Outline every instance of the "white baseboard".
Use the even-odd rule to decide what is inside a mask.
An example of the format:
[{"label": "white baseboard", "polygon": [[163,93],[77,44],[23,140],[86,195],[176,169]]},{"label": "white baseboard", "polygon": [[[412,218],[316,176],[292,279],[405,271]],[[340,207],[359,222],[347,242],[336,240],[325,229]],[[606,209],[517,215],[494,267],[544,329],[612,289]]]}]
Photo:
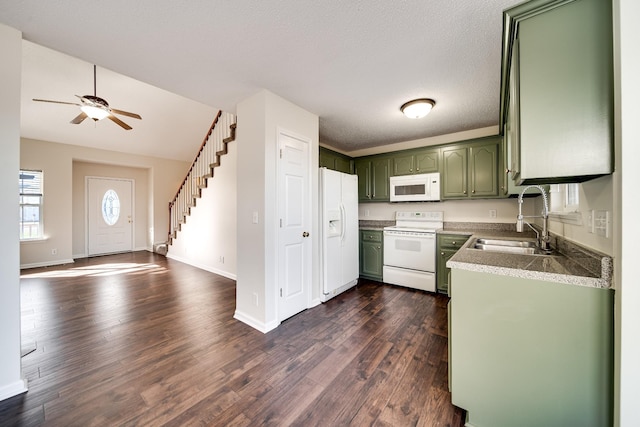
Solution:
[{"label": "white baseboard", "polygon": [[0,387],[0,402],[11,397],[24,393],[28,391],[27,383],[27,379],[21,379],[10,384]]},{"label": "white baseboard", "polygon": [[168,258],[187,264],[218,275],[228,278],[232,280],[237,280],[236,274],[221,270],[204,264],[198,263],[193,262],[192,260],[177,256],[174,255],[169,252],[166,256]]},{"label": "white baseboard", "polygon": [[45,267],[59,265],[68,264],[72,264],[74,263],[74,259],[66,259],[64,260],[60,260],[48,261],[36,263],[22,264],[20,265],[20,269],[28,269],[41,267]]},{"label": "white baseboard", "polygon": [[234,319],[238,320],[259,331],[263,333],[266,333],[278,327],[281,322],[274,321],[267,323],[262,322],[245,313],[236,310],[234,314]]}]

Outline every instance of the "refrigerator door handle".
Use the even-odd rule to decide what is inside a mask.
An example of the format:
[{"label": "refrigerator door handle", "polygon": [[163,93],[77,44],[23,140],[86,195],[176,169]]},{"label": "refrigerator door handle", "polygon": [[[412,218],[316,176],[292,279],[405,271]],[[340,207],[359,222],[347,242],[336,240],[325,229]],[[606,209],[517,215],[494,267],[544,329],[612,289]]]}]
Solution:
[{"label": "refrigerator door handle", "polygon": [[346,237],[346,212],[345,208],[343,204],[340,204],[341,227],[341,242],[343,245]]}]

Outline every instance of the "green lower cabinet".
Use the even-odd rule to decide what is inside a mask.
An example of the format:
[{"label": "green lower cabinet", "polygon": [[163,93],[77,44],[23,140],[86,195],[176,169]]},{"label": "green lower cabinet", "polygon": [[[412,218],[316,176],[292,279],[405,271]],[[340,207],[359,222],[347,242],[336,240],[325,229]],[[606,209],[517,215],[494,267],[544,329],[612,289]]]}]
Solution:
[{"label": "green lower cabinet", "polygon": [[360,230],[360,277],[378,281],[382,281],[383,261],[383,232],[380,230]]},{"label": "green lower cabinet", "polygon": [[575,285],[454,268],[451,272],[450,307],[451,322],[449,337],[452,404],[467,410],[467,424],[479,427],[564,427],[568,426],[597,427],[613,425],[613,290]]},{"label": "green lower cabinet", "polygon": [[437,234],[437,251],[436,255],[437,259],[436,271],[437,291],[440,293],[448,293],[449,287],[450,269],[446,267],[446,263],[459,249],[468,239],[471,235],[451,234]]}]

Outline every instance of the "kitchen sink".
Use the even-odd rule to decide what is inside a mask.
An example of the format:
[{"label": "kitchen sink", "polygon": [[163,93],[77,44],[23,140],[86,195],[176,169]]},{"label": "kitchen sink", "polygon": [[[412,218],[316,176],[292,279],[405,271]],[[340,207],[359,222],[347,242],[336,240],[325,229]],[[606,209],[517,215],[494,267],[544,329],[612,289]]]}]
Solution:
[{"label": "kitchen sink", "polygon": [[522,248],[535,248],[537,242],[528,240],[518,240],[496,239],[479,238],[476,240],[476,244],[495,246],[519,247]]},{"label": "kitchen sink", "polygon": [[535,241],[527,240],[490,239],[488,238],[478,238],[470,248],[486,251],[531,255],[551,255],[548,253],[538,248]]}]

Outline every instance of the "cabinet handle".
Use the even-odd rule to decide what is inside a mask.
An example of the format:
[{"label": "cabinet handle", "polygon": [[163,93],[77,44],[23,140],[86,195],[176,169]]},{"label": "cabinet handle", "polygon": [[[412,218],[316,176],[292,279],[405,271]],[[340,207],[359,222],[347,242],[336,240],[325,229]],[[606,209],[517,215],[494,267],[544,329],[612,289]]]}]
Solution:
[{"label": "cabinet handle", "polygon": [[506,168],[505,171],[506,174],[512,173],[512,171],[510,169]]},{"label": "cabinet handle", "polygon": [[418,166],[416,169],[416,171],[419,171],[420,170]]},{"label": "cabinet handle", "polygon": [[377,249],[381,249],[381,246],[378,246]]},{"label": "cabinet handle", "polygon": [[443,256],[444,258],[445,253],[443,252],[441,252],[441,256]]},{"label": "cabinet handle", "polygon": [[472,190],[472,193],[475,194],[475,190]]},{"label": "cabinet handle", "polygon": [[410,172],[414,171],[412,170],[414,169],[410,168]]},{"label": "cabinet handle", "polygon": [[453,240],[452,245],[454,245],[455,247],[456,243],[455,240],[454,242]]},{"label": "cabinet handle", "polygon": [[467,191],[465,190],[464,189],[463,194],[467,194]]}]

